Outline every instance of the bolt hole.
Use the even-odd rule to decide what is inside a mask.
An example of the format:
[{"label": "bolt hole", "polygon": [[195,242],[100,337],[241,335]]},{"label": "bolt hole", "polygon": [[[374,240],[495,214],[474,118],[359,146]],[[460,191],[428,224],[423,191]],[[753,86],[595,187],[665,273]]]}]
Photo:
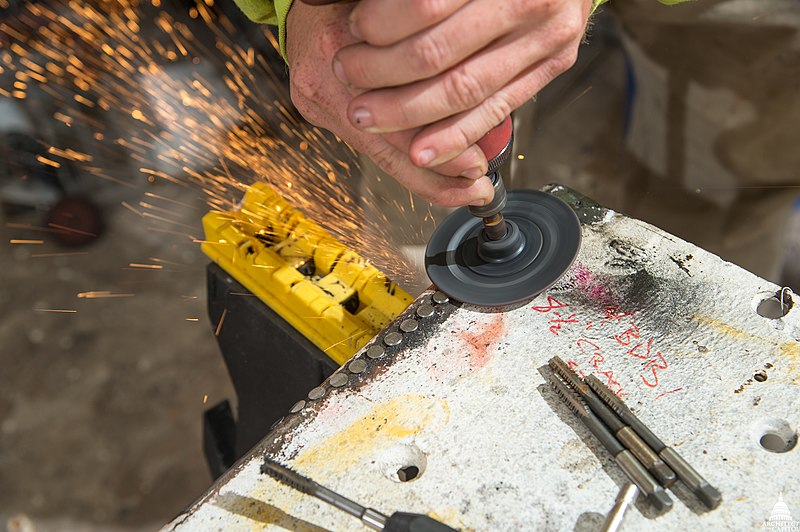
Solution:
[{"label": "bolt hole", "polygon": [[415,479],[419,474],[419,468],[415,466],[411,465],[412,466],[401,467],[397,472],[398,479],[402,482],[407,482]]},{"label": "bolt hole", "polygon": [[792,450],[795,446],[797,442],[797,434],[786,421],[778,419],[768,419],[757,422],[754,426],[754,435],[756,440],[761,448],[767,451],[777,453],[784,453]]},{"label": "bolt hole", "polygon": [[753,379],[759,382],[763,382],[767,380],[768,379],[768,375],[765,370],[760,370],[756,372],[755,372],[753,376]]},{"label": "bolt hole", "polygon": [[384,450],[377,456],[375,462],[377,466],[388,479],[394,482],[404,483],[414,481],[422,477],[427,467],[427,456],[413,443],[401,443]]},{"label": "bolt hole", "polygon": [[759,444],[766,450],[771,452],[780,453],[788,451],[791,447],[788,442],[783,439],[780,435],[773,433],[765,433],[761,438]]},{"label": "bolt hole", "polygon": [[760,300],[756,306],[756,312],[761,316],[768,319],[779,319],[785,316],[791,309],[793,305],[793,301],[791,296],[792,292],[789,288],[783,288],[777,292],[764,297],[760,295]]}]

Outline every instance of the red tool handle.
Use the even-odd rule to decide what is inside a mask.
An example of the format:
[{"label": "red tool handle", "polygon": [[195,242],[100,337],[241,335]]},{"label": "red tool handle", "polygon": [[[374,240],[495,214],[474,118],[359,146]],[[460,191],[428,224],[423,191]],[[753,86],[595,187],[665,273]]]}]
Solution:
[{"label": "red tool handle", "polygon": [[513,131],[511,116],[505,118],[503,122],[486,133],[477,143],[490,163],[491,167],[492,160],[504,154],[510,143]]}]

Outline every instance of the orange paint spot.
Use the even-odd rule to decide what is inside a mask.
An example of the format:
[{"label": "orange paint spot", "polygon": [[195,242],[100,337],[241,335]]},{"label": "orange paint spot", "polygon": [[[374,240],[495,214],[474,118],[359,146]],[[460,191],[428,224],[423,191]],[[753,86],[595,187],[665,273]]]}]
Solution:
[{"label": "orange paint spot", "polygon": [[471,370],[480,369],[484,367],[491,359],[493,355],[493,349],[497,343],[504,334],[506,329],[504,315],[497,313],[487,326],[476,332],[466,332],[464,336],[464,341],[470,346],[469,365]]}]

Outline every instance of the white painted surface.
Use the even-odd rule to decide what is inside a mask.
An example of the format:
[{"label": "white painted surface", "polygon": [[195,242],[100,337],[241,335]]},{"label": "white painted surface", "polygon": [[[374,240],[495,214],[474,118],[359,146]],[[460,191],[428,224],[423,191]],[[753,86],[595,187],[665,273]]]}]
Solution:
[{"label": "white painted surface", "polygon": [[[626,479],[609,455],[546,385],[540,370],[554,354],[575,362],[580,371],[612,371],[628,404],[648,426],[722,492],[723,504],[709,513],[683,486],[669,491],[676,505],[669,513],[656,518],[642,502],[627,514],[622,530],[749,530],[762,527],[781,491],[787,506],[800,516],[800,445],[785,453],[766,452],[757,441],[764,429],[782,422],[797,430],[800,419],[800,298],[787,316],[778,320],[762,319],[754,310],[761,294],[775,293],[778,287],[649,225],[617,215],[595,226],[583,226],[584,242],[576,264],[558,285],[532,302],[515,308],[489,312],[475,307],[456,308],[441,325],[423,326],[415,338],[427,338],[372,363],[346,387],[333,390],[297,415],[287,416],[231,478],[223,480],[196,506],[168,526],[177,530],[225,529],[366,530],[355,519],[258,474],[263,452],[356,501],[388,514],[398,510],[428,513],[461,530],[596,530]],[[400,466],[418,464],[423,471],[415,481],[402,483],[389,478]],[[548,310],[548,295],[568,307]],[[758,369],[768,374],[765,383],[751,379]],[[431,297],[427,292],[410,309]],[[640,337],[628,332],[635,323]]]}]

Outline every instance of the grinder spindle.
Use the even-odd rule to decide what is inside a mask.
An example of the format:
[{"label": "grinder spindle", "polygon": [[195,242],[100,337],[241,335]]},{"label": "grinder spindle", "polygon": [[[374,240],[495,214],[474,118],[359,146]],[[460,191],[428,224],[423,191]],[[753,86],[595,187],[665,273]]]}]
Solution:
[{"label": "grinder spindle", "polygon": [[492,200],[484,206],[470,206],[469,210],[472,215],[482,218],[486,237],[490,240],[495,241],[502,239],[507,235],[507,227],[501,211],[506,207],[506,191],[500,170],[511,154],[513,141],[513,126],[510,115],[498,126],[489,131],[478,143],[489,163],[487,174],[494,187],[494,195]]}]

